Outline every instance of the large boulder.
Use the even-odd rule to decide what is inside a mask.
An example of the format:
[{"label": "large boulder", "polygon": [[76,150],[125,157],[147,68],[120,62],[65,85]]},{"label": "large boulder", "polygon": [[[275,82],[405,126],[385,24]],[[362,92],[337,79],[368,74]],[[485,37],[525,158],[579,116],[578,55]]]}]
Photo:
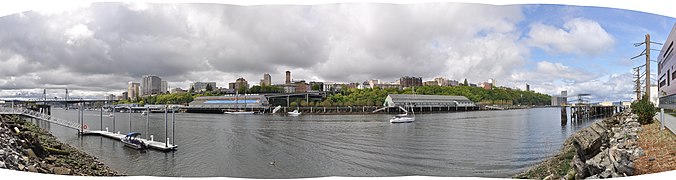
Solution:
[{"label": "large boulder", "polygon": [[604,124],[600,122],[593,123],[589,128],[583,129],[579,132],[574,135],[573,140],[574,138],[573,144],[576,149],[577,154],[581,159],[583,161],[590,159],[595,156],[601,151],[601,147],[606,141],[608,137],[607,129]]}]

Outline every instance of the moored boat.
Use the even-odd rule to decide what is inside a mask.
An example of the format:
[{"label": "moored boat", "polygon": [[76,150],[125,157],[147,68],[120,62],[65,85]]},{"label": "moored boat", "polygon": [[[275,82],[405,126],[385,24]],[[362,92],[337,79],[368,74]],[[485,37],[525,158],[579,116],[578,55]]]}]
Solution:
[{"label": "moored boat", "polygon": [[301,115],[301,112],[298,112],[298,110],[295,110],[291,112],[288,112],[288,115],[291,116],[297,116]]},{"label": "moored boat", "polygon": [[137,132],[136,132],[132,132],[128,134],[123,138],[122,137],[121,142],[126,146],[135,149],[139,150],[143,150],[147,149],[147,145],[142,141],[141,141],[139,137],[142,134]]}]

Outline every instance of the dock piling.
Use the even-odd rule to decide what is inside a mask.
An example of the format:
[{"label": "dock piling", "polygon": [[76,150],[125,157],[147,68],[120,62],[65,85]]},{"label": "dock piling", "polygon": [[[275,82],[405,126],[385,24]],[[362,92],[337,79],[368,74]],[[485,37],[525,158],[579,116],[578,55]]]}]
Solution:
[{"label": "dock piling", "polygon": [[149,133],[149,118],[150,114],[149,107],[146,107],[146,114],[147,112],[146,117],[146,139],[148,139]]},{"label": "dock piling", "polygon": [[165,143],[165,146],[169,146],[167,145],[168,141],[168,113],[166,104],[164,108],[165,112],[164,120],[165,128],[165,136],[167,140]]},{"label": "dock piling", "polygon": [[129,133],[133,132],[132,131],[132,110],[131,106],[127,108],[129,108],[129,114],[128,112],[129,116]]}]

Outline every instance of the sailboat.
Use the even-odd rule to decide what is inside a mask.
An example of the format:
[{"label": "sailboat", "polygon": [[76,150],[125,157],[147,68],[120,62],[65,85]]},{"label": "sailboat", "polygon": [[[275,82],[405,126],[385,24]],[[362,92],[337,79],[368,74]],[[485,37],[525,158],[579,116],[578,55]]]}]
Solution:
[{"label": "sailboat", "polygon": [[[254,112],[252,111],[246,111],[239,108],[238,103],[238,92],[236,95],[236,103],[237,111],[226,111],[225,114],[242,115],[254,114]],[[246,95],[243,96],[245,97],[244,103],[245,109],[246,107]]]},{"label": "sailboat", "polygon": [[[411,105],[408,106],[411,106],[411,115],[408,114],[408,111],[407,111],[403,114],[399,114],[390,119],[390,123],[410,123],[415,121],[415,116],[414,109]],[[415,92],[414,87],[412,87],[414,96],[415,98]],[[410,104],[410,102],[408,103]]]},{"label": "sailboat", "polygon": [[288,115],[291,116],[297,116],[301,115],[301,112],[297,111],[299,110],[295,110],[291,112],[288,112]]}]

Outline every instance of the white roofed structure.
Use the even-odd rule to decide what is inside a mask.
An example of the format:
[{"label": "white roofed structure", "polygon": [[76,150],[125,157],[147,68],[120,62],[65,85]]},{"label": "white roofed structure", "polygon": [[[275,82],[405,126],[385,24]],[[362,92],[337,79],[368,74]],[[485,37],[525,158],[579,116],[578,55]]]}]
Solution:
[{"label": "white roofed structure", "polygon": [[385,100],[383,106],[390,107],[398,107],[396,106],[409,107],[411,106],[416,107],[472,107],[476,106],[474,102],[463,96],[432,95],[424,95],[402,94],[389,94]]}]

